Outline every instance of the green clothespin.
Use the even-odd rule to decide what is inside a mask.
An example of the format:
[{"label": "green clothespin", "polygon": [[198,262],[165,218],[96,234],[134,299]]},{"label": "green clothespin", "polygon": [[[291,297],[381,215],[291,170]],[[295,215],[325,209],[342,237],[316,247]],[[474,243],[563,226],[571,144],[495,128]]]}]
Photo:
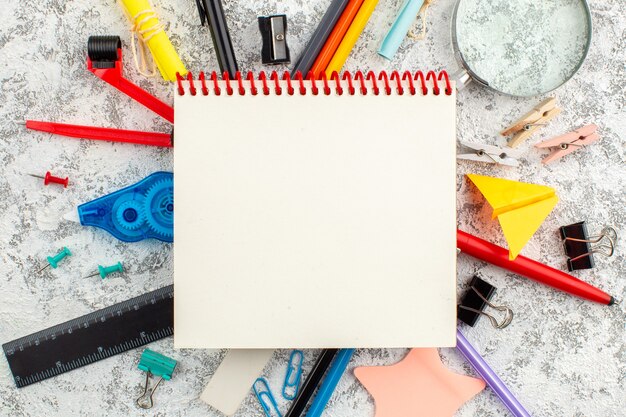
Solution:
[{"label": "green clothespin", "polygon": [[102,279],[105,279],[109,274],[117,272],[123,273],[123,267],[121,261],[116,264],[111,266],[106,266],[98,265],[98,272],[96,272],[84,278],[88,278],[92,277],[97,276],[99,275]]},{"label": "green clothespin", "polygon": [[[153,407],[153,395],[162,380],[170,380],[177,364],[177,361],[160,354],[149,349],[145,349],[142,354],[138,367],[142,371],[146,372],[146,380],[143,394],[135,401],[140,408],[148,409]],[[159,377],[159,379],[152,389],[149,389],[150,375],[152,375]]]}]

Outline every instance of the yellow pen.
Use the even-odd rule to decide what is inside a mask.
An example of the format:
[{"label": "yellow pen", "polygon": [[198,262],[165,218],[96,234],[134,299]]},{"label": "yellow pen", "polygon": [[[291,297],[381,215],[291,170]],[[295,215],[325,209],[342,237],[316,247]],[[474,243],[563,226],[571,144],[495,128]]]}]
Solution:
[{"label": "yellow pen", "polygon": [[333,72],[335,71],[339,72],[342,68],[350,53],[364,29],[378,2],[378,0],[364,0],[362,5],[332,58],[325,71],[327,77],[330,78]]},{"label": "yellow pen", "polygon": [[171,43],[167,35],[163,29],[163,24],[159,22],[158,18],[148,0],[121,0],[120,2],[138,37],[141,37],[151,52],[154,61],[164,79],[168,81],[175,81],[177,72],[184,76],[187,72],[175,49]]}]

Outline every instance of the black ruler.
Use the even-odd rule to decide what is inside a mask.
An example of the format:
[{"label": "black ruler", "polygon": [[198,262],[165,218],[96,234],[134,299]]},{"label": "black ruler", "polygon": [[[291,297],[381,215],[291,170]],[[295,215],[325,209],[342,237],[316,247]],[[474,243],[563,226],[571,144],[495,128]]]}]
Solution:
[{"label": "black ruler", "polygon": [[23,387],[155,341],[173,334],[173,284],[75,319],[7,343],[2,345],[17,387]]}]

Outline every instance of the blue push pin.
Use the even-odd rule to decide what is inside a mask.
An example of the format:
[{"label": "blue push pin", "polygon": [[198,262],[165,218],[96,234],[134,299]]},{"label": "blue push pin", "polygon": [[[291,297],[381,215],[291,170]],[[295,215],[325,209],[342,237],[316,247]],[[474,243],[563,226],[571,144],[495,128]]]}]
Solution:
[{"label": "blue push pin", "polygon": [[111,266],[106,266],[98,265],[98,272],[96,272],[84,278],[88,278],[92,277],[100,275],[101,279],[105,279],[109,274],[117,272],[123,273],[123,267],[121,261],[116,264]]},{"label": "blue push pin", "polygon": [[[160,383],[164,380],[170,380],[177,364],[177,361],[149,349],[145,349],[142,354],[138,367],[142,371],[146,372],[146,378],[144,392],[136,401],[137,405],[145,410],[153,407],[153,396]],[[151,390],[149,388],[150,376],[153,375],[160,378]]]},{"label": "blue push pin", "polygon": [[38,271],[38,273],[42,272],[45,269],[51,266],[53,268],[57,268],[58,264],[62,260],[67,256],[71,256],[72,255],[69,249],[65,247],[62,248],[62,249],[57,255],[53,256],[48,256],[47,259],[48,264],[46,265]]}]

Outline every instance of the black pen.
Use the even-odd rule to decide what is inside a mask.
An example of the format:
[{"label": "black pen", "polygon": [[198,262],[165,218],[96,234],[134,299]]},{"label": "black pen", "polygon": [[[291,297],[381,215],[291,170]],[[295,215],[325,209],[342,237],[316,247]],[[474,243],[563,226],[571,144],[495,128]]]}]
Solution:
[{"label": "black pen", "polygon": [[221,0],[196,0],[196,4],[199,12],[202,26],[208,22],[221,74],[225,72],[232,78],[234,78],[238,68],[232,43],[226,21],[222,5]]},{"label": "black pen", "polygon": [[300,417],[305,409],[309,401],[315,392],[323,377],[339,349],[324,349],[314,365],[311,371],[305,380],[296,398],[285,415],[285,417]]}]

